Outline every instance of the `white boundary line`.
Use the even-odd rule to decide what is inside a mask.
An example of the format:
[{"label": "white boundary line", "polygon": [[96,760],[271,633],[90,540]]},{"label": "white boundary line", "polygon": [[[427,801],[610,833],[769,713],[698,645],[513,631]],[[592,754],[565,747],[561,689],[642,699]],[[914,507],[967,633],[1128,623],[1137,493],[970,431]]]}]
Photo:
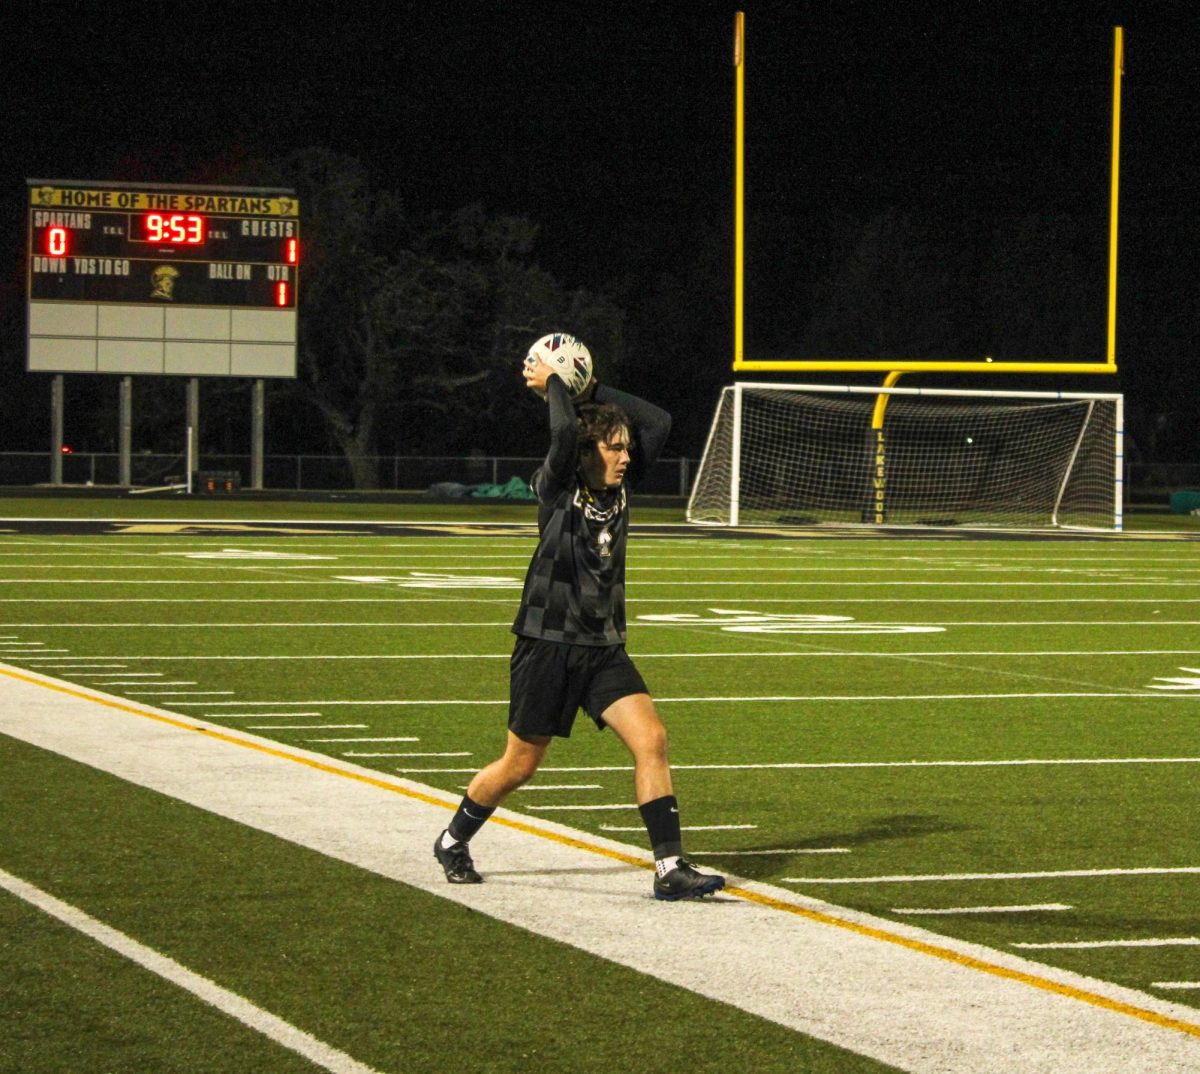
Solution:
[{"label": "white boundary line", "polygon": [[[660,659],[769,658],[904,658],[982,657],[1021,658],[1144,656],[1200,656],[1200,649],[1181,649],[1097,650],[1038,650],[1016,651],[988,650],[881,650],[859,651],[819,649],[756,651],[633,653],[637,660]],[[323,653],[287,654],[216,654],[210,655],[152,654],[91,657],[87,659],[139,661],[201,661],[206,663],[218,661],[373,661],[464,660],[510,660],[510,652],[495,653],[379,653],[347,654]],[[36,657],[22,662],[31,666],[67,670],[74,666],[60,663],[57,657],[50,658],[55,663],[47,663]],[[75,670],[91,670],[112,665],[78,665]],[[161,675],[163,672],[147,673],[130,672],[125,674]],[[101,676],[86,676],[101,684]]]},{"label": "white boundary line", "polygon": [[[332,759],[62,683],[1,667],[8,704],[0,706],[0,727],[10,735],[216,813],[413,886],[798,1030],[921,1074],[1058,1074],[1080,1061],[1107,1074],[1200,1072],[1199,1012],[1142,992],[796,895],[766,884],[739,881],[717,904],[664,907],[648,897],[649,855],[592,835],[500,810],[488,835],[489,853],[514,864],[479,886],[446,885],[431,859],[428,836],[455,806],[454,796]],[[562,888],[563,872],[587,874],[588,883]],[[305,811],[280,807],[300,800],[310,803]],[[676,958],[681,945],[693,953],[687,961]]]},{"label": "white boundary line", "polygon": [[[231,578],[220,575],[204,579],[33,578],[0,578],[0,584],[27,585],[45,585],[196,586],[210,586],[218,582],[222,587],[241,586],[334,586],[341,588],[360,586],[368,583],[325,579]],[[1085,581],[1064,580],[1060,578],[1041,581],[1002,580],[956,581],[918,579],[908,580],[876,580],[871,583],[872,587],[913,587],[996,588],[1013,586],[1114,588],[1128,586],[1181,586],[1190,582],[1180,579],[1149,579],[1137,578],[1125,580]],[[695,589],[699,587],[830,587],[848,584],[846,580],[834,579],[804,581],[794,580],[755,581],[751,580],[706,580],[699,582],[695,578],[688,580],[671,581],[635,580],[639,588],[674,588]],[[485,586],[464,586],[462,592],[489,588]],[[408,592],[399,585],[394,585],[397,592]],[[250,573],[244,568],[238,568],[240,573]]]},{"label": "white boundary line", "polygon": [[[772,695],[655,697],[655,704],[726,704],[730,702],[791,703],[843,702],[866,703],[882,702],[984,700],[1018,700],[1070,698],[1141,700],[1151,699],[1200,700],[1200,690],[1193,694],[1165,693],[1138,693],[1130,691],[1093,692],[1036,692],[882,695]],[[261,700],[171,702],[178,707],[216,707],[226,705],[263,706],[284,706],[292,704],[310,706],[396,706],[411,707],[507,705],[509,699],[425,699],[398,698],[353,700],[331,699],[307,699],[291,701],[283,699]]]},{"label": "white boundary line", "polygon": [[[407,605],[440,603],[465,604],[495,604],[511,607],[512,599],[461,595],[441,597],[412,596],[408,589],[387,596],[343,598],[323,597],[279,598],[236,598],[214,597],[172,598],[159,597],[69,598],[0,597],[0,604],[67,604],[71,605],[102,604],[293,604],[399,604]],[[1041,598],[1002,597],[857,597],[838,595],[838,604],[882,604],[899,603],[907,605],[926,604],[1097,604],[1200,604],[1200,598],[1174,597],[1063,597]],[[657,603],[709,603],[711,598],[700,597],[643,598],[630,595],[626,598],[630,605]],[[740,603],[755,604],[796,603],[795,597],[738,597]]]},{"label": "white boundary line", "polygon": [[943,916],[982,914],[1002,914],[1063,911],[1073,909],[1072,905],[1059,903],[946,907],[942,908],[893,908],[891,912],[898,915]]},{"label": "white boundary line", "polygon": [[[773,762],[751,763],[671,763],[672,770],[781,770],[864,769],[898,769],[995,767],[1121,765],[1154,764],[1200,764],[1200,757],[1138,757],[1134,758],[1072,758],[969,760],[888,761],[866,762]],[[632,771],[632,765],[590,766],[556,766],[544,765],[538,768],[540,773],[575,773],[608,771],[619,772]],[[429,773],[460,774],[475,771],[471,769],[439,768],[407,768],[399,771],[411,774]],[[206,714],[211,718],[220,718],[218,714]]]},{"label": "white boundary line", "polygon": [[[416,560],[423,557],[438,563],[457,558],[469,560],[467,564],[450,566],[449,570],[468,571],[473,563],[488,560],[503,560],[522,570],[527,566],[527,558],[520,551],[506,556],[382,556],[364,555],[344,558],[315,556],[298,553],[276,555],[262,552],[222,553],[192,551],[158,554],[193,558],[202,562],[185,563],[167,562],[162,559],[147,563],[104,563],[81,552],[79,564],[44,563],[28,564],[0,563],[11,570],[42,571],[55,570],[192,572],[243,571],[258,567],[270,567],[289,572],[311,572],[350,569],[369,569],[377,560],[391,558]],[[777,557],[768,560],[767,565],[728,566],[723,564],[716,568],[722,575],[732,573],[800,573],[828,576],[850,573],[927,574],[961,573],[965,569],[992,569],[958,565],[906,564],[901,560],[875,566],[859,564],[831,565],[812,562],[786,563]],[[1081,584],[1131,584],[1142,579],[1096,578],[1096,570],[1086,567],[1046,567],[1027,562],[1016,566],[1006,563],[993,569],[1007,575],[1052,575],[1089,574],[1089,579]],[[678,566],[679,560],[712,559],[720,563],[720,556],[692,557],[671,553],[669,564],[646,562],[647,556],[628,568],[628,574],[695,572],[702,569],[693,564]],[[1143,568],[1140,562],[1100,569],[1106,574],[1162,571],[1160,567]],[[385,563],[382,568],[394,571],[423,571],[430,563]],[[1195,573],[1200,568],[1174,564],[1169,569],[1178,573]],[[379,584],[402,582],[406,579],[389,577],[370,580]],[[1012,584],[1010,579],[980,582],[987,585]],[[364,581],[338,577],[334,581]],[[889,584],[912,584],[901,579]],[[463,580],[470,580],[474,575],[463,574]],[[502,565],[489,563],[489,569]],[[1046,585],[1060,579],[1047,579]],[[707,579],[702,584],[714,584]]]},{"label": "white boundary line", "polygon": [[1010,945],[1015,948],[1025,949],[1060,950],[1122,948],[1151,948],[1173,946],[1200,946],[1200,937],[1178,937],[1174,938],[1086,941],[1046,942],[1017,942]]},{"label": "white boundary line", "polygon": [[[295,629],[360,628],[364,629],[511,628],[512,619],[491,621],[461,621],[337,620],[313,622],[279,621],[222,621],[156,622],[132,621],[90,622],[77,620],[54,622],[4,622],[0,627],[11,629],[57,629],[140,628],[173,629],[280,628]],[[946,629],[969,627],[997,628],[1024,627],[1096,627],[1105,628],[1129,626],[1200,626],[1200,620],[1149,619],[1143,620],[1094,619],[1088,620],[948,620],[912,623],[924,627],[940,627]],[[711,628],[711,633],[719,637],[721,622],[668,621],[637,618],[638,629],[665,628],[688,630]],[[847,634],[853,627],[908,624],[859,623],[852,621],[841,625],[834,623],[814,624],[825,629],[817,630],[806,624],[804,634]],[[67,650],[41,650],[48,652],[63,652]],[[835,598],[828,601],[832,605],[838,603]]]},{"label": "white boundary line", "polygon": [[334,1074],[378,1074],[375,1070],[223,987],[27,882],[0,868],[0,887],[34,907],[145,969],[192,994],[204,1003],[235,1019],[255,1031]]},{"label": "white boundary line", "polygon": [[1200,866],[1185,866],[1181,867],[1148,867],[983,873],[933,874],[900,874],[854,877],[792,877],[780,878],[782,883],[848,885],[905,884],[927,882],[954,882],[1041,879],[1168,875],[1189,875],[1200,874]]}]

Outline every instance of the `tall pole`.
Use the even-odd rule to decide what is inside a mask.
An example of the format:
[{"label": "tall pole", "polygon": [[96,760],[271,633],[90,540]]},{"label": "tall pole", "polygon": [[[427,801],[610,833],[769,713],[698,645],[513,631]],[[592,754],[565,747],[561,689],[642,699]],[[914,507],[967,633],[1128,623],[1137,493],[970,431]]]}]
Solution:
[{"label": "tall pole", "polygon": [[192,469],[199,467],[199,379],[194,377],[187,382],[186,410],[188,435],[187,453],[190,478]]},{"label": "tall pole", "polygon": [[127,488],[132,485],[131,455],[132,451],[132,376],[123,376],[119,383],[119,469],[118,484]]},{"label": "tall pole", "polygon": [[252,396],[252,440],[250,486],[253,490],[261,490],[263,485],[264,428],[265,410],[265,393],[264,380],[260,378],[253,381]]},{"label": "tall pole", "polygon": [[1107,343],[1106,360],[1108,365],[1115,368],[1118,223],[1119,158],[1121,106],[1121,85],[1124,65],[1123,54],[1123,27],[1117,26],[1114,30],[1112,127],[1109,256]]},{"label": "tall pole", "polygon": [[64,377],[61,373],[54,376],[51,383],[52,434],[51,453],[51,485],[61,486],[63,482],[64,409]]},{"label": "tall pole", "polygon": [[735,68],[736,92],[735,117],[734,240],[734,345],[733,366],[735,370],[739,368],[744,356],[744,111],[745,35],[744,31],[745,17],[743,11],[735,14],[734,47],[733,61]]}]

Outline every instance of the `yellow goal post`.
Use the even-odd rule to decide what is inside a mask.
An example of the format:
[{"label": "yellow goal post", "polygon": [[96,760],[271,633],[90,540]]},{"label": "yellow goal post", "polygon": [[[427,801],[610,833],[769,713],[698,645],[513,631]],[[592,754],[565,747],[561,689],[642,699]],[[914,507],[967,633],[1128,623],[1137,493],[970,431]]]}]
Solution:
[{"label": "yellow goal post", "polygon": [[919,372],[942,373],[1094,374],[1112,374],[1116,372],[1117,241],[1121,104],[1121,87],[1124,65],[1123,28],[1114,27],[1112,74],[1112,119],[1108,256],[1107,334],[1106,354],[1102,361],[1048,360],[996,361],[989,359],[940,360],[916,358],[889,358],[867,359],[839,358],[819,359],[747,358],[744,351],[745,329],[745,97],[746,53],[745,12],[735,13],[733,62],[735,69],[734,220],[733,367],[734,372],[821,372],[892,373]]}]

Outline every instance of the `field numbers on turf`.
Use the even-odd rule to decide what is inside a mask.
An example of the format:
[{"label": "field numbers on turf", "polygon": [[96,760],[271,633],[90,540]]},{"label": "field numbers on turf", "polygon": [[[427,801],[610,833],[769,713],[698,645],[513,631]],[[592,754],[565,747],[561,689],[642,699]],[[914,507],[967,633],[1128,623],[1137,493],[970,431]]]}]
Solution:
[{"label": "field numbers on turf", "polygon": [[333,560],[339,557],[321,555],[227,548],[215,551],[171,552],[158,553],[163,556],[208,560],[290,561]]},{"label": "field numbers on turf", "polygon": [[943,632],[945,627],[925,625],[861,623],[847,616],[771,613],[712,608],[710,617],[693,613],[680,613],[637,616],[639,621],[704,626],[711,625],[728,632],[784,634],[882,634]]},{"label": "field numbers on turf", "polygon": [[391,575],[377,576],[336,576],[336,580],[378,584],[388,584],[403,588],[438,589],[486,588],[493,589],[521,589],[522,581],[516,578],[501,576],[467,575],[414,571],[402,576]]},{"label": "field numbers on turf", "polygon": [[1150,684],[1148,688],[1156,690],[1173,691],[1200,691],[1200,669],[1194,668],[1180,667],[1178,670],[1189,674],[1185,677],[1156,677],[1155,682]]}]

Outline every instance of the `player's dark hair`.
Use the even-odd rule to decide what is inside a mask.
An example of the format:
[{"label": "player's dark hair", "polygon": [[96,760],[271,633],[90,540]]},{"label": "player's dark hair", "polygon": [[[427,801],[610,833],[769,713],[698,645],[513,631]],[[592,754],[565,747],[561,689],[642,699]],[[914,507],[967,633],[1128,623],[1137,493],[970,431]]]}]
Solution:
[{"label": "player's dark hair", "polygon": [[579,450],[581,455],[591,451],[599,442],[607,442],[614,433],[622,429],[631,431],[631,423],[629,418],[621,408],[613,404],[591,404],[581,405],[578,410],[579,435]]}]

